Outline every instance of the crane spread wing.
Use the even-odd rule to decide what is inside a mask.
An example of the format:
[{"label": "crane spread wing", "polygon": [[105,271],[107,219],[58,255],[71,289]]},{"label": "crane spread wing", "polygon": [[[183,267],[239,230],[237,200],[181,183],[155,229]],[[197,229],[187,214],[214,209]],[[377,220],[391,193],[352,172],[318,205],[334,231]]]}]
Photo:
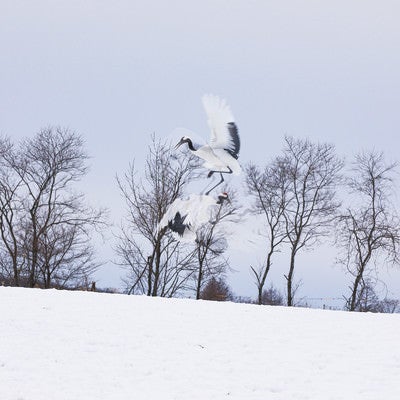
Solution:
[{"label": "crane spread wing", "polygon": [[[170,205],[167,209],[165,213],[159,223],[157,229],[157,231],[159,231],[165,227],[171,227],[175,220],[177,223],[180,218],[181,224],[185,223],[184,222],[186,217],[185,212],[185,201],[178,198],[172,203]],[[178,220],[176,220],[177,216],[178,212],[179,214]]]},{"label": "crane spread wing", "polygon": [[197,229],[209,221],[211,217],[211,206],[216,206],[216,200],[207,195],[203,195],[191,194],[188,200],[177,199],[168,207],[164,215],[158,225],[157,230],[158,232],[165,227],[169,227],[174,232],[181,236],[183,236],[189,229],[193,233],[197,231]]},{"label": "crane spread wing", "polygon": [[209,221],[211,217],[211,211],[210,206],[216,206],[216,200],[212,197],[208,195],[190,195],[191,204],[190,213],[189,215],[190,219],[190,223],[194,226],[196,230]]},{"label": "crane spread wing", "polygon": [[168,223],[168,227],[174,232],[176,232],[179,236],[183,236],[184,233],[188,226],[185,222],[186,216],[184,215],[182,216],[178,211],[175,215],[174,219],[169,221]]},{"label": "crane spread wing", "polygon": [[234,117],[230,108],[226,101],[214,95],[204,95],[202,99],[204,108],[208,117],[208,121],[211,131],[211,136],[210,145],[214,148],[222,148],[229,152],[237,160],[240,149],[240,140],[237,126],[234,121]]}]

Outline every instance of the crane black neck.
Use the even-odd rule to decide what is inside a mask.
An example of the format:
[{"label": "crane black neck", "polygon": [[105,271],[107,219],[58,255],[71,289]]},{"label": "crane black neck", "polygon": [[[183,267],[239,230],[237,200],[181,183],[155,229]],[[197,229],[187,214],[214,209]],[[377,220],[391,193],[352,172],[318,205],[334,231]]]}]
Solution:
[{"label": "crane black neck", "polygon": [[194,148],[193,143],[191,139],[190,138],[186,138],[186,140],[185,140],[188,145],[188,148],[192,151],[196,151],[195,146]]}]

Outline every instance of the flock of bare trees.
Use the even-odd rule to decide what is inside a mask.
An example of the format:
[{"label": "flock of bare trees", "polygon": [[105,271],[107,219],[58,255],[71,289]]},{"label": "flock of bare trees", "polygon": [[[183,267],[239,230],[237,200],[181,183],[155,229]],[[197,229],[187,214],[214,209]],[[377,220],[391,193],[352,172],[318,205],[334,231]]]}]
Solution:
[{"label": "flock of bare trees", "polygon": [[[287,283],[286,305],[293,306],[297,285],[294,280],[295,263],[298,252],[314,246],[324,238],[329,239],[335,234],[335,243],[338,249],[337,262],[345,266],[352,279],[350,290],[345,296],[347,310],[365,311],[367,303],[377,302],[373,283],[376,278],[374,271],[388,265],[393,266],[399,264],[400,224],[394,205],[389,201],[394,193],[393,176],[396,164],[386,164],[382,154],[373,152],[359,154],[354,161],[349,175],[343,172],[344,162],[338,158],[332,145],[313,143],[309,141],[287,137],[282,155],[276,157],[263,169],[251,164],[246,167],[246,181],[248,193],[253,199],[252,212],[262,215],[268,231],[266,245],[266,263],[258,268],[251,267],[257,285],[259,305],[263,303],[263,295],[266,281],[275,253],[285,246],[289,252],[288,273],[284,275]],[[394,302],[384,298],[380,306]],[[340,188],[342,192],[343,202],[337,192]]]},{"label": "flock of bare trees", "polygon": [[[257,287],[257,303],[282,304],[284,300],[281,294],[271,286],[268,276],[277,252],[286,251],[287,259],[285,304],[296,305],[296,292],[299,286],[296,276],[298,253],[313,248],[324,240],[334,240],[338,250],[337,262],[343,266],[353,281],[345,294],[347,310],[396,310],[398,302],[388,299],[380,302],[375,292],[375,271],[384,266],[399,265],[400,222],[392,200],[396,163],[386,163],[382,154],[373,152],[358,154],[347,173],[344,161],[336,155],[334,146],[286,136],[283,151],[261,167],[251,163],[245,166],[245,192],[252,203],[247,212],[260,217],[266,229],[265,246],[265,263],[250,267]],[[105,212],[88,206],[82,193],[76,192],[76,185],[87,173],[87,156],[80,136],[65,128],[45,128],[33,137],[16,144],[6,137],[0,138],[0,281],[14,286],[71,288],[87,285],[98,265],[90,239],[91,232],[106,225]],[[152,137],[143,173],[132,163],[122,176],[117,176],[117,185],[125,201],[127,214],[118,230],[115,247],[116,263],[125,267],[128,272],[125,282],[128,293],[170,297],[191,291],[196,298],[231,299],[232,294],[223,280],[229,270],[229,262],[226,256],[229,223],[239,218],[240,198],[233,190],[229,190],[231,202],[222,204],[213,217],[213,221],[198,231],[195,243],[189,244],[177,242],[167,228],[157,229],[158,223],[171,203],[185,194],[202,173],[197,161],[190,156],[176,158],[169,145]]]},{"label": "flock of bare trees", "polygon": [[340,263],[345,266],[353,281],[347,301],[347,309],[352,310],[365,310],[365,300],[373,288],[374,269],[399,264],[400,222],[394,206],[390,201],[393,195],[394,181],[393,181],[396,164],[387,164],[382,154],[372,152],[358,155],[353,165],[353,175],[347,179],[347,186],[350,190],[349,197],[351,201],[338,218],[338,244],[341,251]]},{"label": "flock of bare trees", "polygon": [[84,285],[97,266],[94,255],[94,251],[89,239],[91,229],[99,227],[104,222],[103,211],[94,210],[86,206],[83,195],[74,191],[74,183],[80,180],[87,172],[86,160],[87,156],[83,149],[83,143],[80,136],[68,130],[59,128],[48,128],[42,130],[32,138],[24,140],[17,146],[7,138],[0,138],[0,231],[1,235],[0,248],[0,280],[5,283],[17,286],[40,287],[74,287]]},{"label": "flock of bare trees", "polygon": [[287,285],[287,305],[292,307],[298,284],[294,281],[295,263],[298,252],[314,245],[324,236],[329,235],[329,228],[336,216],[340,204],[335,196],[343,163],[335,154],[334,146],[325,144],[316,144],[306,140],[298,140],[286,137],[283,154],[276,157],[261,171],[259,167],[251,164],[246,169],[246,181],[249,194],[254,198],[253,212],[263,215],[268,229],[266,255],[266,263],[258,269],[251,268],[255,276],[258,290],[258,301],[261,305],[264,287],[268,273],[271,267],[273,254],[284,245],[288,246],[289,252],[289,265],[288,272],[284,275]]},{"label": "flock of bare trees", "polygon": [[[288,269],[284,277],[286,281],[286,305],[296,305],[296,292],[300,283],[295,280],[296,260],[299,253],[313,248],[324,240],[334,240],[338,250],[337,262],[345,266],[348,273],[353,279],[349,292],[345,294],[349,310],[364,310],[367,302],[377,304],[373,284],[373,271],[380,266],[398,264],[399,224],[393,205],[389,202],[393,187],[392,175],[396,164],[386,165],[382,154],[372,152],[360,154],[353,163],[353,167],[348,173],[344,172],[344,160],[337,156],[333,145],[286,137],[283,151],[262,168],[250,163],[245,167],[245,182],[248,196],[253,200],[249,212],[262,217],[267,231],[265,243],[265,263],[257,267],[250,266],[257,288],[257,303],[282,304],[283,298],[267,279],[276,252],[285,250],[288,255]],[[129,267],[130,273],[127,282],[131,293],[143,293],[149,295],[173,296],[189,290],[194,291],[196,298],[207,298],[222,299],[233,295],[224,285],[222,280],[229,268],[225,253],[229,236],[224,229],[224,220],[237,216],[238,204],[223,206],[217,214],[215,224],[209,224],[197,233],[197,241],[192,245],[182,244],[173,239],[167,230],[157,231],[156,226],[168,206],[178,197],[182,196],[190,182],[196,179],[199,172],[196,161],[189,157],[178,160],[167,145],[157,142],[154,138],[147,158],[144,183],[132,165],[123,180],[118,179],[119,186],[128,205],[129,217],[125,226],[121,227],[122,234],[117,250],[121,264]],[[379,306],[395,304],[386,298]],[[147,244],[142,241],[145,236]]]}]

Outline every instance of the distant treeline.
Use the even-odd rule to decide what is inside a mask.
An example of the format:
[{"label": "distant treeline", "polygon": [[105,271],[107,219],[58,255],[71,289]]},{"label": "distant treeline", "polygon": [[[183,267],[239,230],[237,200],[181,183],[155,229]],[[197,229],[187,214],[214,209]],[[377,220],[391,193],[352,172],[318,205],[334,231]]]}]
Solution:
[{"label": "distant treeline", "polygon": [[[400,226],[398,214],[391,200],[395,189],[396,163],[387,163],[382,152],[361,152],[348,166],[336,153],[333,145],[286,137],[282,152],[262,166],[251,163],[244,165],[246,208],[242,203],[244,196],[228,186],[223,187],[229,194],[230,202],[223,203],[211,222],[198,229],[194,243],[182,243],[173,237],[167,227],[156,229],[171,202],[186,195],[189,185],[203,175],[203,170],[191,154],[177,157],[170,147],[153,136],[150,144],[144,169],[139,171],[133,162],[122,175],[117,177],[115,190],[119,190],[126,204],[126,216],[116,232],[115,263],[126,268],[127,274],[123,281],[127,293],[169,297],[187,295],[199,299],[243,301],[232,293],[225,280],[230,271],[227,244],[235,226],[249,215],[255,215],[263,222],[265,235],[265,263],[257,266],[249,265],[257,290],[253,302],[260,304],[289,305],[308,305],[296,297],[299,284],[295,279],[296,260],[299,253],[327,240],[333,241],[338,250],[337,260],[351,278],[351,286],[342,290],[347,311],[398,312],[399,301],[378,296],[376,270],[399,265]],[[67,129],[50,127],[16,144],[8,137],[0,137],[0,284],[16,286],[95,290],[93,274],[99,266],[91,239],[94,230],[110,229],[105,210],[92,208],[86,202],[84,194],[76,191],[76,185],[87,173],[87,156],[81,136]],[[288,253],[288,262],[285,275],[286,294],[278,293],[268,278],[276,252]]]}]

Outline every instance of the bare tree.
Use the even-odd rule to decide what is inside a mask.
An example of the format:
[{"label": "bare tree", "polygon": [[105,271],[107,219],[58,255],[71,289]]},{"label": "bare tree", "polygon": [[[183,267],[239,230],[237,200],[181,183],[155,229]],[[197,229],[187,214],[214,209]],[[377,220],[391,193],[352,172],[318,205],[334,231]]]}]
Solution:
[{"label": "bare tree", "polygon": [[396,299],[384,298],[384,299],[380,301],[379,308],[379,312],[386,313],[396,313],[400,312],[400,300]]},{"label": "bare tree", "polygon": [[350,288],[351,292],[347,300],[347,308],[351,311],[360,309],[362,300],[371,284],[371,276],[375,262],[384,263],[391,265],[399,263],[398,249],[400,242],[400,222],[392,207],[390,200],[393,190],[393,174],[396,167],[395,163],[387,164],[382,153],[369,152],[358,155],[353,166],[353,176],[348,181],[348,186],[351,191],[351,204],[340,218],[337,231],[339,247],[344,250],[344,256],[338,259],[338,262],[345,266],[348,272],[353,278],[353,282]]},{"label": "bare tree", "polygon": [[[7,179],[2,179],[1,191],[0,195],[2,204],[8,207],[2,213],[3,218],[2,231],[2,241],[13,263],[14,277],[14,284],[20,284],[20,275],[23,275],[24,285],[31,287],[36,285],[47,287],[58,285],[62,287],[85,278],[96,269],[97,265],[93,260],[93,252],[89,242],[90,234],[93,228],[97,228],[104,223],[104,211],[93,209],[85,205],[84,196],[74,191],[73,184],[81,179],[87,172],[86,161],[88,157],[83,149],[82,137],[67,129],[50,127],[42,130],[32,138],[23,140],[12,156],[4,159],[7,166]],[[21,264],[16,264],[19,258]]]},{"label": "bare tree", "polygon": [[226,201],[221,203],[214,215],[212,215],[211,222],[205,225],[200,229],[196,233],[195,253],[197,262],[194,268],[193,276],[195,283],[196,299],[200,299],[203,287],[212,279],[224,276],[228,268],[228,262],[223,256],[228,247],[227,243],[227,239],[229,232],[225,227],[225,221],[238,222],[237,212],[239,208],[234,191],[225,188],[225,191],[229,193],[229,202]]},{"label": "bare tree", "polygon": [[87,232],[82,233],[80,226],[63,224],[60,226],[53,226],[48,229],[47,233],[40,238],[39,250],[39,280],[45,288],[53,287],[64,288],[73,287],[78,286],[87,288],[90,281],[90,277],[97,268],[99,264],[94,261],[94,250]]},{"label": "bare tree", "polygon": [[287,201],[283,213],[285,221],[286,232],[290,247],[290,258],[289,271],[285,276],[287,283],[287,306],[294,306],[294,296],[296,289],[294,282],[295,261],[298,253],[301,249],[308,248],[317,243],[322,236],[326,236],[340,204],[336,199],[336,189],[340,178],[339,174],[343,166],[343,162],[336,156],[334,146],[329,144],[317,144],[310,141],[285,137],[286,144],[283,155],[279,160],[279,168],[282,168],[281,174],[286,177],[288,183],[287,192]]},{"label": "bare tree", "polygon": [[231,290],[229,286],[222,277],[218,278],[212,277],[207,283],[201,293],[200,297],[202,300],[225,301],[229,301],[233,300],[233,295]]},{"label": "bare tree", "polygon": [[0,251],[0,270],[3,280],[12,285],[20,286],[20,273],[23,266],[21,255],[17,228],[20,224],[22,206],[18,194],[21,184],[21,180],[15,176],[13,169],[11,167],[11,163],[15,156],[14,147],[9,138],[0,138],[0,230],[1,234]]},{"label": "bare tree", "polygon": [[[398,312],[400,303],[399,300],[387,298],[386,296],[382,299],[380,299],[376,290],[377,284],[376,285],[377,279],[367,277],[369,278],[363,279],[362,283],[359,287],[355,309],[352,311],[364,312],[387,313],[393,313]],[[347,305],[349,304],[347,301]]]},{"label": "bare tree", "polygon": [[375,286],[370,279],[366,279],[360,287],[358,294],[358,299],[356,307],[353,311],[366,312],[378,312],[379,308],[379,298],[375,291],[374,286]]},{"label": "bare tree", "polygon": [[128,215],[120,229],[116,251],[118,258],[117,263],[128,268],[129,274],[126,283],[130,293],[143,294],[150,296],[172,296],[180,291],[188,288],[188,284],[193,272],[193,251],[188,251],[166,233],[166,228],[157,231],[157,226],[169,205],[176,199],[182,195],[187,184],[196,177],[196,169],[197,163],[193,157],[178,159],[174,156],[169,145],[162,143],[153,136],[146,162],[143,180],[137,176],[137,169],[133,163],[122,178],[117,177],[118,185],[126,203]]},{"label": "bare tree", "polygon": [[261,215],[264,217],[266,226],[266,250],[267,254],[265,263],[258,268],[251,266],[251,269],[255,277],[258,291],[258,304],[263,304],[263,292],[266,279],[272,265],[272,258],[274,254],[287,237],[287,233],[285,226],[284,211],[287,205],[288,199],[288,187],[289,183],[284,168],[282,168],[278,159],[269,164],[262,170],[253,164],[249,164],[246,169],[246,181],[248,193],[253,197],[254,201],[251,211],[257,215]]},{"label": "bare tree", "polygon": [[262,296],[262,300],[261,304],[266,305],[283,305],[284,303],[284,299],[282,294],[271,284],[268,288],[263,291]]}]

